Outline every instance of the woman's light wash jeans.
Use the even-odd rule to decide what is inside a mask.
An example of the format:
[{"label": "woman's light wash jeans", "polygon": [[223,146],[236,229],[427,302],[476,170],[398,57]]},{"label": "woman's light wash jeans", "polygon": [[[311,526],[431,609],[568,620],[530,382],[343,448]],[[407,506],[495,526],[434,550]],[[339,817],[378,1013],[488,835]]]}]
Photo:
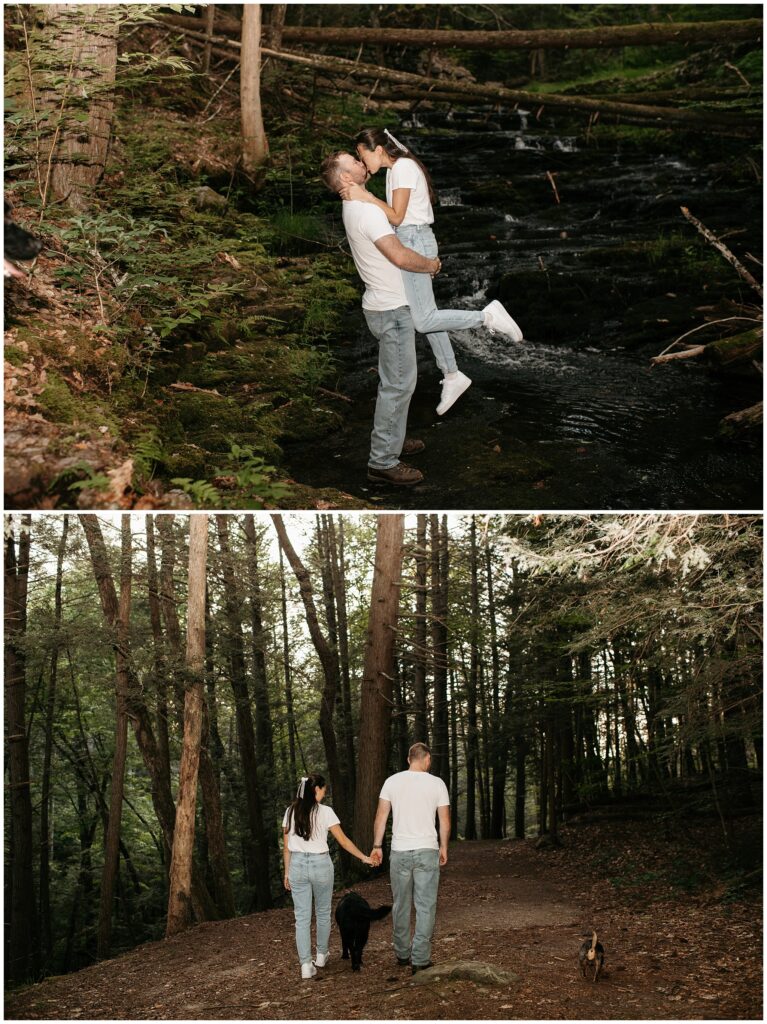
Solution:
[{"label": "woman's light wash jeans", "polygon": [[[393,900],[392,922],[393,926],[393,944],[396,956],[403,960],[409,957],[414,966],[424,966],[430,963],[433,931],[435,922],[439,881],[439,851],[431,849],[420,849],[408,851],[390,851],[390,877]],[[411,905],[415,906],[416,916],[415,931],[411,940],[410,929]]]},{"label": "woman's light wash jeans", "polygon": [[414,326],[409,307],[403,306],[393,310],[381,311],[363,310],[368,327],[379,342],[379,383],[371,442],[369,465],[374,468],[387,469],[398,465],[405,437],[409,405],[417,380]]},{"label": "woman's light wash jeans", "polygon": [[316,940],[318,953],[328,953],[331,922],[331,907],[334,878],[334,869],[330,854],[312,854],[291,852],[289,879],[294,907],[297,951],[301,965],[312,961],[311,940],[312,898],[314,902],[316,920]]},{"label": "woman's light wash jeans", "polygon": [[[437,308],[433,293],[432,280],[430,274],[409,272],[402,270],[402,277],[415,328],[418,332],[426,335],[434,354],[438,367],[445,373],[456,372],[457,366],[452,346],[446,331],[467,329],[480,326],[484,320],[482,311],[441,310]],[[430,225],[399,225],[395,233],[403,245],[429,258],[435,258],[438,253],[438,246]]]}]

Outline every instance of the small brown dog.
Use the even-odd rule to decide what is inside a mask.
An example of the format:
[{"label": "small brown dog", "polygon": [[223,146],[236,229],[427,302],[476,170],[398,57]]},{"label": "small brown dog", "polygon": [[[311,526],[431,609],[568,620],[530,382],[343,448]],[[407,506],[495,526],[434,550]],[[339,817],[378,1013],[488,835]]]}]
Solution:
[{"label": "small brown dog", "polygon": [[585,979],[589,967],[593,972],[592,982],[596,982],[598,976],[602,968],[604,961],[604,947],[597,939],[597,933],[593,930],[591,940],[587,939],[581,944],[578,957],[582,975]]}]

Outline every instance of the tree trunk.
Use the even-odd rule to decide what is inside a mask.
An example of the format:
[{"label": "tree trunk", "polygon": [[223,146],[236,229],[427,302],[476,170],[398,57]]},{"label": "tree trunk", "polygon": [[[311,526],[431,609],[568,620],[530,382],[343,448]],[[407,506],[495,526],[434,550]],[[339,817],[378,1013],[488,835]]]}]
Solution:
[{"label": "tree trunk", "polygon": [[471,657],[469,674],[467,680],[467,744],[466,767],[466,813],[465,838],[469,840],[477,839],[476,818],[476,777],[478,753],[477,710],[477,698],[479,671],[479,629],[478,558],[476,534],[476,517],[472,515],[470,531],[471,546],[470,551],[470,617]]},{"label": "tree trunk", "polygon": [[272,4],[270,22],[268,28],[268,44],[273,50],[281,50],[287,6],[287,3]]},{"label": "tree trunk", "polygon": [[25,715],[26,681],[26,658],[25,649],[27,610],[27,592],[31,536],[31,515],[22,515],[18,545],[18,560],[12,518],[6,526],[5,549],[4,612],[5,628],[5,690],[10,797],[11,855],[9,868],[11,897],[10,931],[8,936],[7,963],[9,979],[21,981],[29,978],[37,967],[35,923],[36,919],[33,870],[34,854],[28,742]]},{"label": "tree trunk", "polygon": [[311,579],[308,572],[296,553],[287,534],[281,515],[273,513],[272,518],[280,543],[297,579],[309,631],[323,670],[324,686],[321,697],[319,720],[334,799],[334,807],[342,822],[348,823],[352,816],[352,808],[349,803],[339,762],[338,745],[333,722],[334,707],[339,686],[340,671],[337,651],[330,644],[323,634],[319,624]]},{"label": "tree trunk", "polygon": [[359,735],[359,750],[365,753],[360,760],[355,809],[355,840],[364,849],[372,846],[374,821],[379,793],[387,773],[393,685],[393,654],[398,615],[400,582],[403,555],[404,515],[388,514],[378,516],[376,549],[361,691]]},{"label": "tree trunk", "polygon": [[[384,28],[348,27],[284,26],[281,40],[356,46],[363,44],[414,47],[418,49],[445,48],[503,50],[573,49],[612,48],[635,45],[652,46],[667,43],[682,43],[750,41],[761,42],[763,29],[762,19],[749,19],[683,23],[664,22],[571,29],[497,30],[489,31],[421,28],[409,29],[388,25]],[[164,15],[161,19],[191,29],[199,27],[199,21],[188,16]],[[220,31],[236,33],[239,29],[235,18],[219,22]]]},{"label": "tree trunk", "polygon": [[[111,604],[102,605],[107,627],[115,632],[116,684],[116,717],[115,738],[108,820],[105,841],[97,942],[97,953],[100,958],[109,956],[114,888],[117,880],[127,744],[127,702],[129,687],[129,629],[132,575],[132,545],[130,516],[126,514],[121,517],[121,545],[120,596],[115,616]],[[99,552],[94,538],[91,516],[87,524],[83,515],[83,523],[97,577],[109,571],[108,566],[97,566]]]},{"label": "tree trunk", "polygon": [[458,709],[455,698],[455,687],[454,674],[452,669],[449,674],[449,690],[451,714],[450,723],[451,750],[450,755],[450,785],[449,790],[451,798],[451,841],[455,841],[458,837],[458,808],[459,786],[458,763],[458,734],[457,725]]},{"label": "tree trunk", "polygon": [[283,632],[283,666],[285,690],[285,700],[289,750],[290,772],[291,781],[296,781],[298,776],[297,767],[295,738],[296,734],[293,703],[292,682],[290,664],[290,649],[288,629],[287,604],[283,551],[281,544],[279,550],[281,601],[281,608]]},{"label": "tree trunk", "polygon": [[38,99],[38,114],[47,110],[51,115],[45,126],[56,126],[50,141],[44,140],[42,149],[47,166],[39,169],[44,193],[48,190],[44,180],[50,169],[50,188],[56,197],[66,199],[76,208],[86,207],[93,187],[101,180],[109,150],[114,102],[114,85],[117,60],[118,5],[100,4],[60,4],[40,5],[37,16],[44,19],[43,42],[48,53],[55,55],[56,85],[43,90]]},{"label": "tree trunk", "polygon": [[63,566],[68,534],[69,516],[64,514],[62,524],[62,531],[58,549],[54,602],[54,634],[49,683],[46,702],[40,821],[40,933],[48,971],[53,970],[53,941],[51,923],[50,892],[50,862],[52,839],[50,824],[51,796],[51,774],[54,722],[57,690],[58,668],[61,641]]},{"label": "tree trunk", "polygon": [[263,123],[260,92],[261,58],[261,3],[250,3],[242,6],[242,41],[240,58],[242,149],[242,162],[245,173],[253,176],[268,158],[268,146]]},{"label": "tree trunk", "polygon": [[426,675],[426,589],[427,567],[426,528],[427,516],[420,513],[417,517],[417,530],[415,560],[415,616],[414,639],[415,650],[414,663],[414,718],[413,741],[428,744],[427,690]]},{"label": "tree trunk", "polygon": [[432,766],[433,772],[448,785],[450,781],[450,745],[448,711],[448,658],[447,654],[448,636],[447,622],[448,610],[448,542],[446,516],[443,516],[442,529],[437,515],[433,513],[430,517],[431,558],[433,675],[434,680]]},{"label": "tree trunk", "polygon": [[[148,601],[153,640],[153,680],[157,703],[157,709],[155,721],[160,769],[170,785],[170,761],[168,723],[167,678],[168,669],[166,660],[162,630],[162,619],[160,585],[157,570],[154,525],[153,516],[146,515],[147,557],[147,581]],[[169,866],[166,860],[165,864],[166,874]]]},{"label": "tree trunk", "polygon": [[195,826],[196,796],[203,721],[204,697],[206,562],[207,558],[207,513],[198,513],[190,517],[186,662],[187,680],[185,696],[183,745],[180,768],[174,837],[171,860],[166,938],[184,930],[192,923],[191,884]]},{"label": "tree trunk", "polygon": [[344,545],[343,516],[338,516],[338,537],[331,517],[329,524],[329,550],[337,615],[338,637],[338,647],[341,673],[343,736],[347,764],[348,796],[350,804],[353,805],[356,791],[356,764],[352,710],[348,618],[346,596],[346,571]]},{"label": "tree trunk", "polygon": [[222,559],[222,569],[224,585],[224,602],[227,624],[227,641],[238,738],[246,797],[251,843],[249,853],[250,884],[254,887],[254,909],[266,909],[271,906],[271,896],[268,846],[266,840],[261,785],[263,780],[256,752],[255,733],[247,684],[241,617],[241,602],[238,594],[232,553],[230,548],[228,524],[231,517],[217,514],[216,519]]}]

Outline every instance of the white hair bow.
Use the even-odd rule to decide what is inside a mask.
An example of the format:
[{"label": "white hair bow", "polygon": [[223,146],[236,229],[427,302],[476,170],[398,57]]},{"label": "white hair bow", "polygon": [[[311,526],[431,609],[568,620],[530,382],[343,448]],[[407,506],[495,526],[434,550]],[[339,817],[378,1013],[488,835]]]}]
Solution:
[{"label": "white hair bow", "polygon": [[388,129],[384,128],[384,133],[390,140],[395,146],[403,152],[408,153],[408,148],[401,143],[390,133]]},{"label": "white hair bow", "polygon": [[308,777],[302,777],[298,789],[296,797],[300,799],[304,797],[305,790],[306,784],[308,781]]}]

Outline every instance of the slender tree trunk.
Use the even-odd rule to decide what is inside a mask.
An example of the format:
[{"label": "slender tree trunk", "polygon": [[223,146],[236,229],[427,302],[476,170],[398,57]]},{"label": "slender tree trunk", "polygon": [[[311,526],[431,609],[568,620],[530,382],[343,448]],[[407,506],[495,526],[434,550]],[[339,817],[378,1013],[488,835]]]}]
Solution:
[{"label": "slender tree trunk", "polygon": [[33,870],[34,852],[28,742],[25,713],[26,683],[26,661],[25,648],[31,528],[31,515],[23,515],[21,519],[18,544],[18,559],[12,519],[6,526],[4,600],[5,641],[4,664],[10,797],[11,837],[10,885],[11,897],[10,932],[8,936],[7,963],[9,980],[27,980],[37,968],[35,923],[36,919]]},{"label": "slender tree trunk", "polygon": [[414,640],[415,646],[414,669],[414,725],[413,736],[414,742],[422,742],[428,745],[427,687],[426,676],[426,588],[427,566],[426,533],[427,516],[420,513],[417,517],[417,529],[415,559],[415,617]]},{"label": "slender tree trunk", "polygon": [[207,554],[207,513],[196,513],[190,517],[187,628],[186,668],[187,674],[184,713],[184,730],[172,855],[171,860],[166,938],[184,930],[192,923],[191,887],[195,824],[196,798],[204,703],[205,619],[206,566]]},{"label": "slender tree trunk", "polygon": [[506,779],[509,743],[509,714],[510,692],[508,686],[504,710],[500,705],[500,659],[498,645],[495,599],[492,568],[492,552],[488,542],[485,549],[488,608],[487,616],[490,628],[492,679],[491,683],[492,705],[492,714],[490,730],[490,743],[492,767],[492,789],[490,819],[490,838],[502,838],[504,832]]},{"label": "slender tree trunk", "polygon": [[441,530],[438,515],[432,514],[430,519],[432,603],[432,644],[434,669],[432,769],[447,785],[450,780],[450,760],[449,755],[450,743],[448,713],[448,658],[447,654],[448,638],[447,622],[448,610],[448,544],[446,518],[444,516]]},{"label": "slender tree trunk", "polygon": [[62,531],[57,554],[56,580],[54,594],[54,634],[49,683],[46,704],[45,729],[40,816],[40,932],[48,970],[52,970],[53,954],[50,897],[50,862],[52,839],[50,821],[51,799],[51,775],[55,711],[57,690],[58,667],[61,642],[63,564],[67,541],[69,522],[69,516],[65,514],[62,521]]},{"label": "slender tree trunk", "polygon": [[346,574],[343,523],[343,516],[338,516],[338,536],[331,517],[329,523],[329,549],[337,614],[338,636],[338,647],[341,675],[342,703],[342,715],[350,804],[354,803],[356,788],[356,761],[354,743],[354,730],[352,712],[348,617],[346,595]]},{"label": "slender tree trunk", "polygon": [[282,3],[278,4],[273,4],[271,10],[271,16],[269,25],[268,44],[273,50],[280,50],[282,45],[282,39],[287,8],[287,3]]},{"label": "slender tree trunk", "polygon": [[355,840],[365,849],[372,845],[374,820],[379,792],[387,773],[391,719],[394,641],[396,635],[403,553],[404,515],[387,514],[378,516],[376,549],[361,691],[359,737],[359,749],[365,753],[360,762],[355,810]]},{"label": "slender tree trunk", "polygon": [[231,682],[235,703],[235,712],[251,840],[249,860],[250,870],[250,883],[254,888],[254,909],[265,909],[271,906],[268,845],[266,839],[261,788],[263,777],[260,772],[256,750],[255,733],[247,684],[241,617],[241,603],[236,584],[235,572],[229,537],[229,516],[217,515],[216,520],[218,531],[224,587],[224,601],[227,624],[227,644],[231,673]]},{"label": "slender tree trunk", "polygon": [[[148,602],[153,639],[153,681],[157,700],[156,727],[158,754],[160,761],[160,768],[170,784],[170,761],[168,723],[167,678],[168,669],[166,660],[162,630],[162,617],[160,587],[157,569],[154,524],[152,515],[146,515],[147,557],[147,578]],[[166,861],[165,867],[167,872],[169,866]]]},{"label": "slender tree trunk", "polygon": [[465,837],[468,841],[477,839],[476,818],[476,777],[478,753],[477,698],[479,667],[479,612],[476,517],[472,515],[470,531],[470,569],[471,575],[470,608],[471,661],[467,684],[467,743],[466,766],[466,814]]},{"label": "slender tree trunk", "polygon": [[311,579],[308,572],[293,548],[280,515],[273,513],[272,518],[281,546],[290,564],[298,583],[309,632],[323,670],[324,686],[321,698],[319,719],[332,790],[334,794],[334,806],[342,821],[350,822],[352,818],[352,807],[349,803],[339,762],[338,745],[333,720],[334,708],[339,685],[340,671],[337,651],[323,634],[319,624]]},{"label": "slender tree trunk", "polygon": [[458,756],[458,738],[457,721],[459,710],[455,698],[455,687],[454,674],[452,669],[449,673],[449,684],[450,706],[451,710],[450,721],[451,750],[450,755],[450,781],[451,809],[451,841],[455,841],[458,837],[458,797],[459,793]]},{"label": "slender tree trunk", "polygon": [[[111,606],[103,606],[107,626],[115,630],[116,687],[116,721],[114,754],[100,902],[97,948],[99,958],[108,957],[110,946],[114,887],[117,880],[127,744],[127,703],[129,687],[129,629],[132,576],[132,545],[130,516],[126,513],[122,517],[120,591],[119,603],[114,616]],[[97,557],[96,548],[92,546],[92,528],[87,528],[86,534],[93,559]],[[98,572],[103,572],[105,568],[99,567]]]},{"label": "slender tree trunk", "polygon": [[242,147],[242,156],[243,168],[247,174],[252,175],[265,163],[268,157],[268,145],[264,129],[261,106],[260,86],[261,66],[261,3],[249,3],[242,6],[242,34],[240,59]]},{"label": "slender tree trunk", "polygon": [[282,546],[280,544],[279,551],[281,602],[283,637],[283,664],[285,691],[286,713],[291,781],[298,778],[295,737],[296,733],[293,702],[287,610],[286,586]]}]

